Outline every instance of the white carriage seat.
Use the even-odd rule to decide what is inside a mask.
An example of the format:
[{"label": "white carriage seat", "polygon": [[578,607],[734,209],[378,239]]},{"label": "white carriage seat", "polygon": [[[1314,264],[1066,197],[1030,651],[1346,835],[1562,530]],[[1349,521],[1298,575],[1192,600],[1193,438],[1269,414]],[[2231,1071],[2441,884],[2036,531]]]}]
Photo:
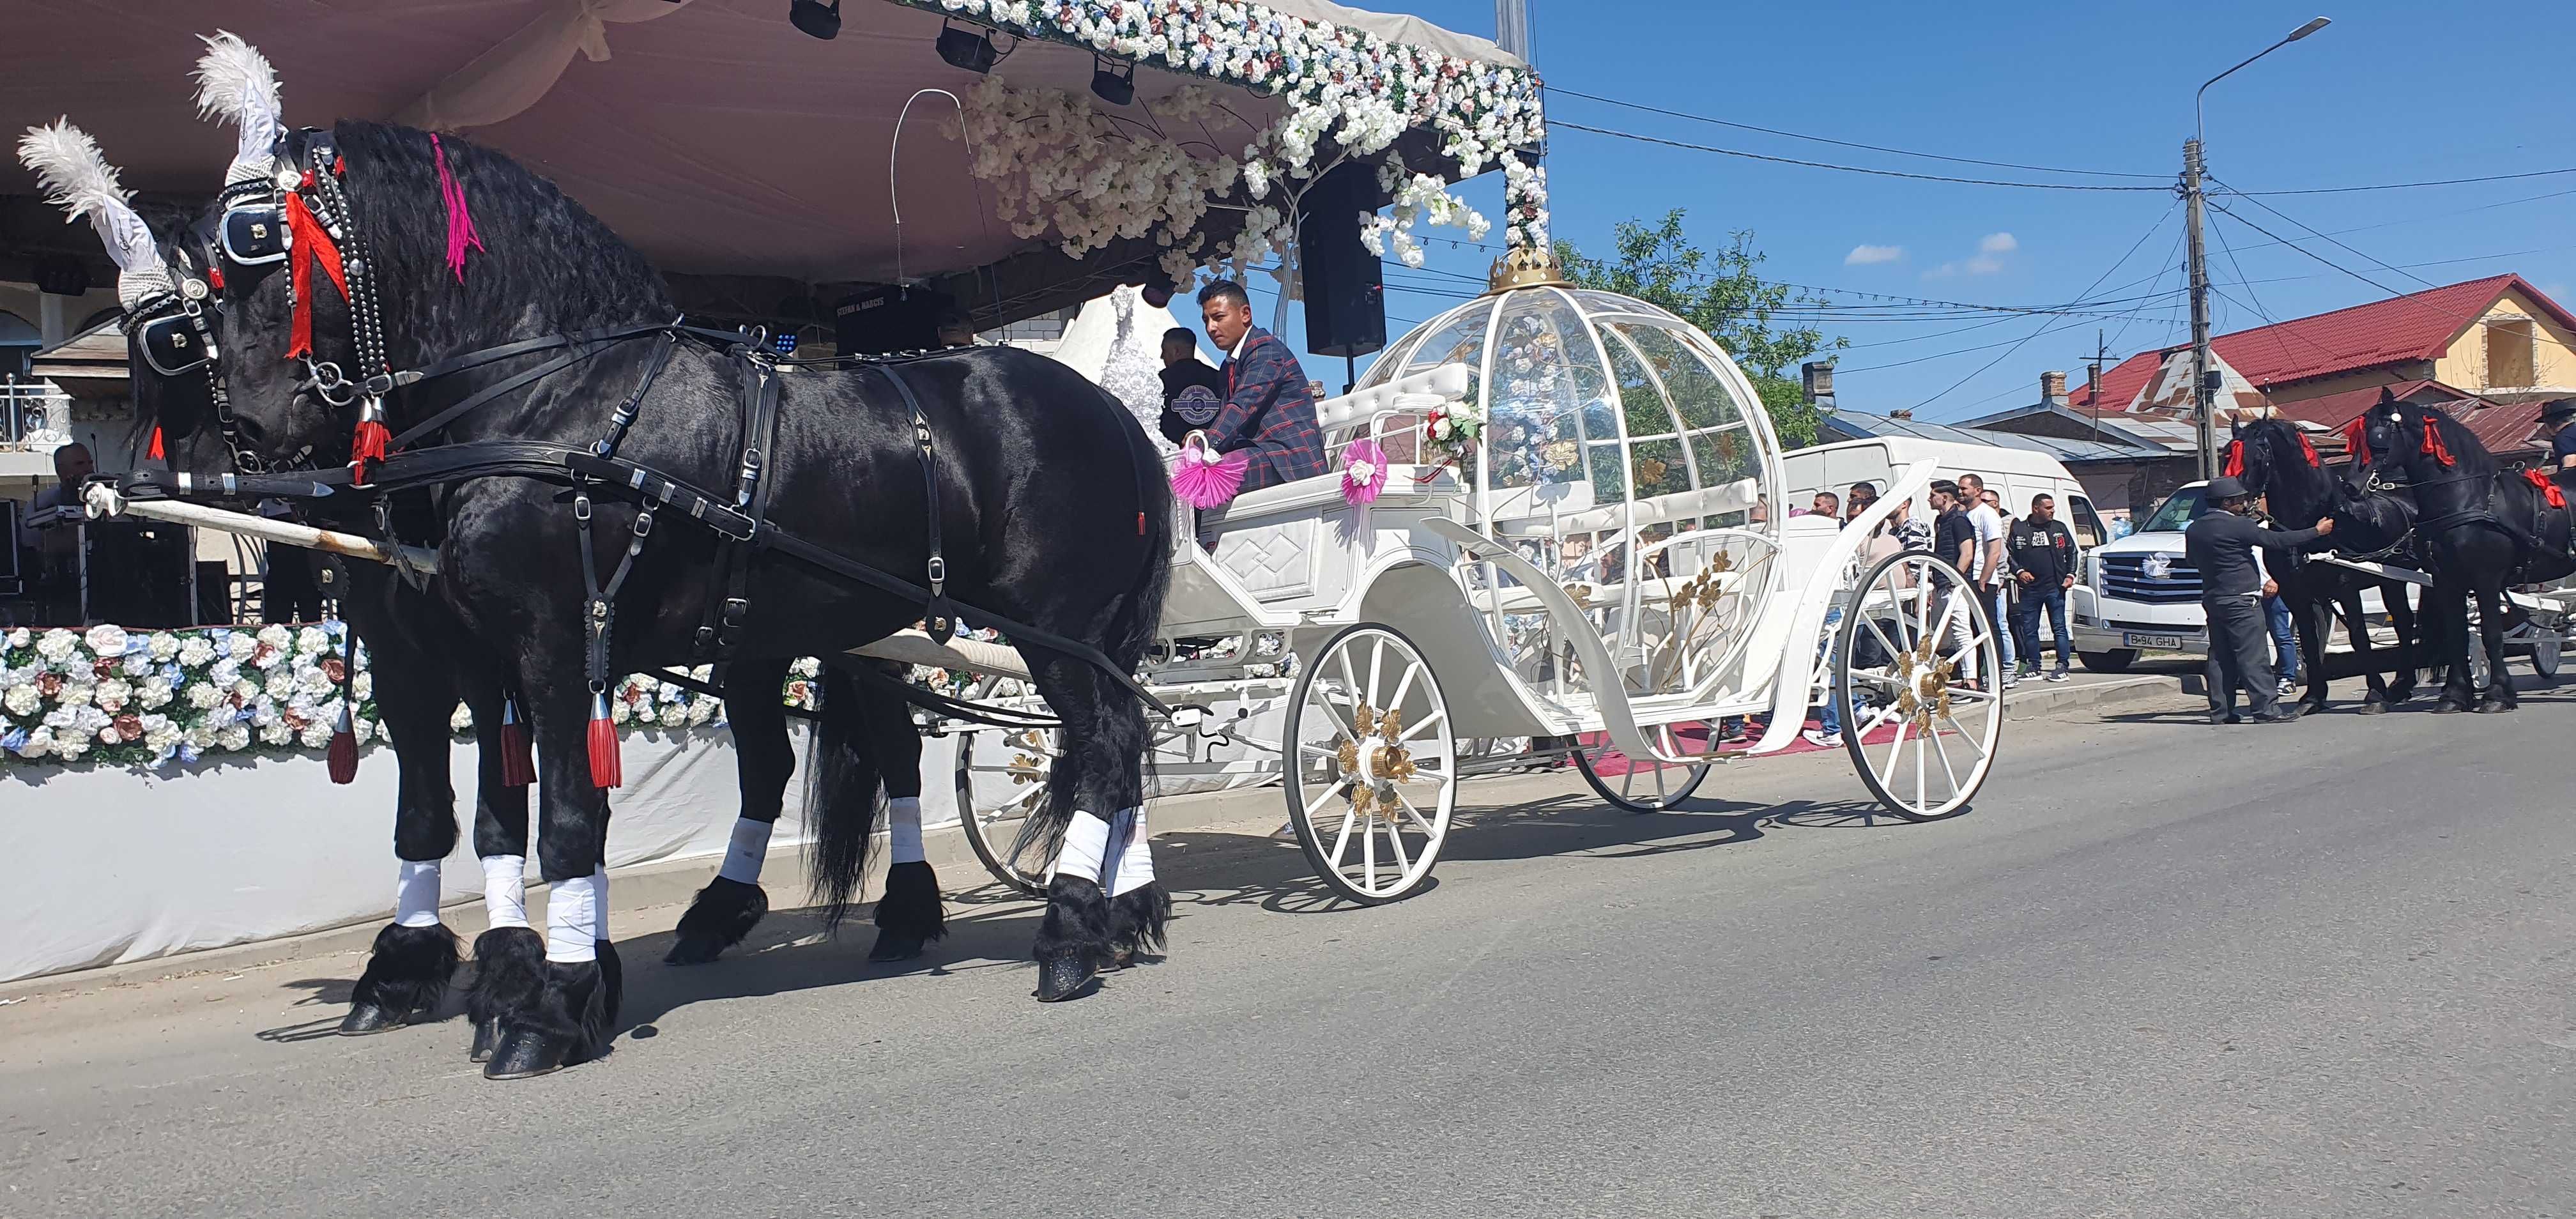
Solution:
[{"label": "white carriage seat", "polygon": [[[1342,462],[1334,459],[1323,474],[1245,492],[1229,503],[1216,523],[1215,563],[1261,601],[1274,601],[1326,592],[1334,580],[1326,552],[1358,541],[1356,530],[1342,526],[1353,511],[1342,493]],[[1317,418],[1330,452],[1375,429],[1387,414],[1427,411],[1433,406],[1463,398],[1470,382],[1465,365],[1451,364],[1317,403]],[[1399,495],[1416,485],[1408,472],[1391,481],[1386,493]],[[1439,485],[1454,491],[1454,484],[1443,478]]]}]

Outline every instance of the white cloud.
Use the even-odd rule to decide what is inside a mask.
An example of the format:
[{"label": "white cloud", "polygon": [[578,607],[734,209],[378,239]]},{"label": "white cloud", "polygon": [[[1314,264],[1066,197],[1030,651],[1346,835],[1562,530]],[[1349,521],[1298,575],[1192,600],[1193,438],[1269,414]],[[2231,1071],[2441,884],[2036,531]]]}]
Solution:
[{"label": "white cloud", "polygon": [[1996,232],[1983,237],[1979,243],[1979,252],[1990,255],[2008,253],[2018,249],[2017,239],[2008,232]]},{"label": "white cloud", "polygon": [[1844,260],[1845,266],[1865,266],[1899,261],[1904,258],[1905,252],[1901,246],[1864,244],[1853,247]]},{"label": "white cloud", "polygon": [[1999,272],[2003,265],[2000,259],[1990,255],[1980,254],[1969,259],[1963,264],[1966,271],[1972,275],[1991,275]]}]

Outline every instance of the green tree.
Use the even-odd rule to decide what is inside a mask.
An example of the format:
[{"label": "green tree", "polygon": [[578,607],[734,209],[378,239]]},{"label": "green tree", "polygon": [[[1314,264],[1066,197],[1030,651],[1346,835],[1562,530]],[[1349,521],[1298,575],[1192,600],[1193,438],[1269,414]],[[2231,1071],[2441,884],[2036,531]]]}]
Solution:
[{"label": "green tree", "polygon": [[1817,352],[1848,346],[1848,338],[1827,339],[1817,327],[1777,327],[1773,316],[1786,306],[1822,303],[1782,285],[1763,281],[1756,273],[1765,256],[1753,248],[1751,231],[1731,231],[1728,245],[1711,251],[1693,244],[1683,230],[1685,210],[1676,207],[1655,224],[1630,219],[1616,226],[1615,256],[1602,260],[1583,255],[1571,242],[1556,242],[1555,255],[1567,278],[1578,285],[1620,293],[1656,304],[1691,322],[1718,342],[1749,376],[1784,447],[1812,446],[1817,440],[1817,415],[1805,402],[1794,367]]}]

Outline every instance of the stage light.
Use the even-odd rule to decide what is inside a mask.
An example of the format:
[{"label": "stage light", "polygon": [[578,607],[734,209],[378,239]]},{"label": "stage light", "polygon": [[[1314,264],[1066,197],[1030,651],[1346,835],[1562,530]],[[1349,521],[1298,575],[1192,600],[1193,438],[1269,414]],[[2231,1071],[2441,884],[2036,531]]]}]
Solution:
[{"label": "stage light", "polygon": [[833,40],[841,29],[840,0],[834,0],[828,5],[818,0],[791,0],[790,22],[799,30],[818,40]]},{"label": "stage light", "polygon": [[1124,75],[1113,72],[1095,53],[1095,70],[1091,85],[1092,92],[1102,100],[1114,106],[1126,106],[1134,101],[1134,64],[1127,65]]},{"label": "stage light", "polygon": [[940,57],[951,66],[980,74],[988,72],[1000,58],[989,36],[972,27],[959,28],[945,22],[936,44]]}]

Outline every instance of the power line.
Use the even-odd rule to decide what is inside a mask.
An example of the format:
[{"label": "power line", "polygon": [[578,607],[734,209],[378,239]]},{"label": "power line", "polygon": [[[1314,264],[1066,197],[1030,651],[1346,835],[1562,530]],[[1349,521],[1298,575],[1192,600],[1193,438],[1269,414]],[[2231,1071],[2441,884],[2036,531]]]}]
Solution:
[{"label": "power line", "polygon": [[2525,179],[2576,174],[2576,167],[2527,172],[2448,179],[2335,187],[2250,191],[2237,191],[2230,187],[2231,192],[2251,196],[2282,196],[2351,193],[2387,190],[2411,189]]},{"label": "power line", "polygon": [[1996,161],[1929,153],[1816,136],[1742,123],[1621,100],[1550,85],[1546,91],[1551,95],[1568,96],[1645,112],[1752,132],[1887,154],[1998,168],[2061,174],[2168,181],[2173,175],[2086,170]]},{"label": "power line", "polygon": [[2162,186],[2052,183],[1970,178],[1861,167],[1758,153],[1675,140],[1557,120],[1549,120],[1549,126],[1683,149],[1767,162],[1903,179],[2014,188],[2093,192],[2149,192],[2170,193],[2172,187]]}]

